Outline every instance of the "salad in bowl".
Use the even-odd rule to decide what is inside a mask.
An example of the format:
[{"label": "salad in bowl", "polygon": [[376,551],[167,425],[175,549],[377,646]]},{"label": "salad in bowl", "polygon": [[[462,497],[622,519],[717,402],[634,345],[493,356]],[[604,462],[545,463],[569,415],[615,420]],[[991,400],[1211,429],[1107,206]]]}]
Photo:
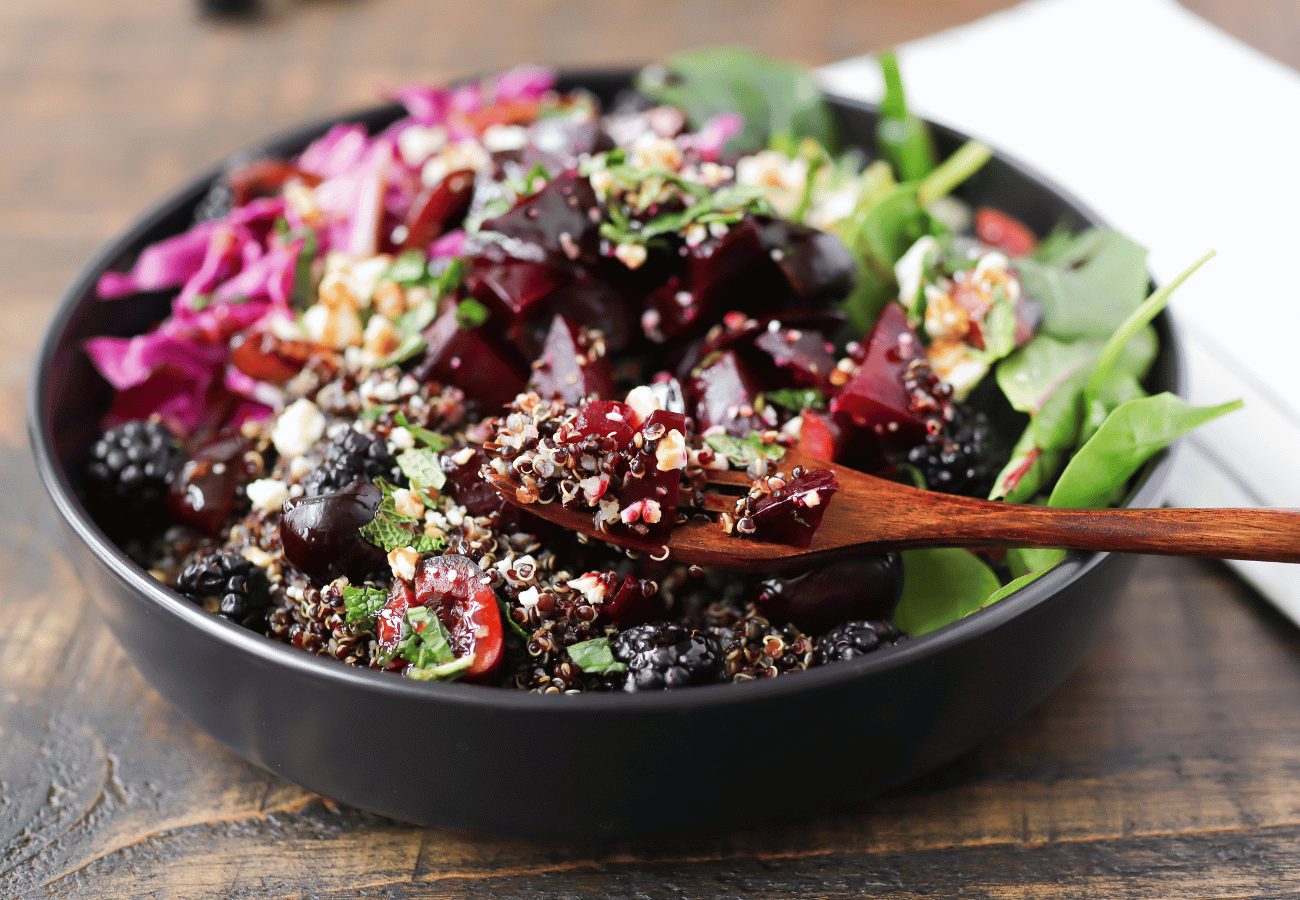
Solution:
[{"label": "salad in bowl", "polygon": [[[808,543],[837,488],[829,470],[783,466],[787,451],[954,494],[1060,506],[1106,506],[1121,499],[1134,473],[1178,436],[1234,406],[1200,408],[1143,387],[1159,346],[1152,323],[1181,279],[1150,294],[1143,248],[1112,230],[1035,232],[997,207],[972,208],[953,194],[991,155],[975,141],[940,160],[927,127],[909,112],[893,56],[881,55],[887,86],[872,152],[839,146],[834,120],[809,72],[737,50],[695,51],[641,71],[635,87],[604,106],[584,90],[559,90],[549,69],[521,68],[447,88],[408,86],[392,92],[405,114],[381,131],[341,123],[292,157],[237,159],[199,205],[192,228],[147,247],[127,270],[102,276],[98,302],[127,304],[166,293],[171,313],[143,335],[92,338],[84,350],[115,393],[83,474],[86,498],[102,527],[158,579],[213,614],[310,653],[420,681],[454,680],[547,693],[646,691],[783,676],[891,649],[997,602],[1062,561],[1061,551],[916,550],[844,560],[802,572],[744,576],[679,565],[665,549],[674,525],[708,514],[733,540]],[[734,510],[708,511],[700,501],[708,470],[743,469],[754,485]],[[552,527],[528,507],[552,502],[583,511],[617,546]],[[506,499],[487,478],[507,474],[518,491]]]}]

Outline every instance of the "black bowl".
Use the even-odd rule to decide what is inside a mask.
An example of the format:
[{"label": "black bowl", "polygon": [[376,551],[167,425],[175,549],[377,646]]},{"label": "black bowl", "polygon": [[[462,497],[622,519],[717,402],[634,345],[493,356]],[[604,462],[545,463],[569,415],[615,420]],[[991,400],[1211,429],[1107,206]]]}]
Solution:
[{"label": "black bowl", "polygon": [[[720,829],[757,821],[773,821],[857,802],[954,758],[1026,712],[1071,672],[1112,614],[1134,559],[1106,554],[1080,554],[999,604],[890,651],[772,681],[705,687],[664,694],[545,696],[459,684],[419,683],[313,656],[209,615],[158,583],[117,548],[87,513],[74,486],[109,393],[79,348],[92,335],[139,333],[166,313],[165,295],[109,304],[92,299],[98,275],[125,265],[148,243],[183,229],[215,173],[209,173],[157,206],[97,257],[65,295],[43,344],[30,396],[29,429],[40,477],[74,535],[83,577],[118,639],[147,679],[181,712],[236,753],[313,791],[368,810],[422,824],[519,836],[611,839]],[[1062,220],[1081,225],[1100,224],[1095,214],[1018,162],[999,153],[961,192],[969,201],[994,203],[1043,233]],[[871,147],[875,109],[856,101],[832,99],[846,143]],[[1177,391],[1181,382],[1174,335],[1164,317],[1157,322],[1163,344],[1149,387]],[[1130,505],[1158,506],[1170,462],[1162,455],[1136,479]],[[564,81],[608,98],[628,84],[629,73],[575,73]],[[299,129],[259,149],[280,155],[295,152],[333,123]],[[400,114],[391,104],[347,117],[379,128]],[[950,152],[964,137],[949,128],[934,126],[940,148]]]}]

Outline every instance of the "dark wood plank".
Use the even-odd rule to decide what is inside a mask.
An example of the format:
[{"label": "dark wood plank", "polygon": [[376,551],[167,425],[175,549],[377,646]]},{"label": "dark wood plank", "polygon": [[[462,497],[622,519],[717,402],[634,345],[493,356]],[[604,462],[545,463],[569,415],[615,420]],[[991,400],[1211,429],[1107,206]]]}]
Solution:
[{"label": "dark wood plank", "polygon": [[[369,101],[381,84],[486,69],[524,59],[593,64],[652,58],[677,47],[727,39],[817,63],[906,39],[1004,7],[1004,0],[962,0],[924,5],[850,0],[723,4],[702,0],[434,4],[412,1],[273,3],[274,15],[258,26],[202,23],[185,2],[9,0],[0,5],[0,110],[5,148],[0,209],[0,556],[7,641],[0,653],[0,896],[533,895],[635,894],[641,896],[783,893],[1043,897],[1122,894],[1138,897],[1272,896],[1300,880],[1300,636],[1219,566],[1172,560],[1144,561],[1106,638],[1066,687],[1012,729],[943,771],[861,808],[802,823],[763,822],[746,831],[686,845],[592,848],[578,836],[559,844],[496,841],[408,827],[335,806],[235,758],[177,716],[138,676],[105,631],[65,551],[66,538],[35,482],[23,435],[21,397],[37,333],[59,291],[103,240],[194,170],[283,125]],[[1284,3],[1196,0],[1193,5],[1296,64],[1295,11]]]}]

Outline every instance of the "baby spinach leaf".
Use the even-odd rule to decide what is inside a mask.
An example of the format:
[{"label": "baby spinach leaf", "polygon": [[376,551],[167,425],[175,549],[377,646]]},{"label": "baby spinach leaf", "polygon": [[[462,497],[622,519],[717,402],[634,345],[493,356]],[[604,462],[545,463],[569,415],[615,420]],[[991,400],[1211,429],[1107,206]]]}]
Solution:
[{"label": "baby spinach leaf", "polygon": [[1068,556],[1066,551],[1054,548],[1012,548],[1007,551],[1006,561],[1013,574],[1020,578],[1028,575],[1040,575],[1062,562]]},{"label": "baby spinach leaf", "polygon": [[1108,505],[1111,499],[1146,461],[1178,437],[1194,428],[1240,407],[1240,400],[1209,407],[1192,406],[1171,393],[1165,393],[1134,399],[1121,404],[1110,413],[1095,434],[1080,448],[1067,465],[1051,494],[1049,505],[1073,508],[1094,508]]},{"label": "baby spinach leaf", "polygon": [[613,657],[609,637],[598,637],[570,645],[567,649],[570,658],[575,665],[584,672],[595,674],[602,674],[626,671],[626,665]]},{"label": "baby spinach leaf", "polygon": [[1144,299],[1148,282],[1146,266],[1147,250],[1119,233],[1111,230],[1092,229],[1053,249],[1049,259],[1020,258],[1016,264],[1025,293],[1043,304],[1042,333],[1065,339],[1085,337],[1105,338],[1111,334]]},{"label": "baby spinach leaf", "polygon": [[1045,488],[1059,471],[1064,459],[1064,451],[1039,447],[1035,442],[1032,422],[1016,443],[1010,458],[996,478],[989,499],[1017,503],[1028,502]]},{"label": "baby spinach leaf", "polygon": [[879,120],[876,130],[876,145],[880,156],[890,162],[901,179],[909,181],[921,179],[930,173],[936,165],[936,151],[927,125],[909,111],[896,54],[890,50],[879,53],[878,57],[885,88],[879,111]]},{"label": "baby spinach leaf", "polygon": [[792,147],[802,138],[811,138],[832,151],[837,144],[834,121],[814,76],[805,68],[732,46],[689,50],[670,57],[662,66],[650,66],[637,75],[637,90],[658,102],[683,108],[692,126],[697,128],[710,117],[720,113],[738,112],[744,120],[743,130],[727,145],[731,152],[751,152],[771,144]]},{"label": "baby spinach leaf", "polygon": [[1040,577],[1051,567],[1038,570],[1031,570],[1015,578],[992,593],[983,601],[980,608],[986,608],[1014,593]]},{"label": "baby spinach leaf", "polygon": [[912,636],[923,635],[953,622],[979,609],[987,598],[999,589],[1000,583],[996,575],[979,557],[967,550],[954,548],[908,550],[902,553],[904,572],[904,591],[893,620],[894,624]]}]

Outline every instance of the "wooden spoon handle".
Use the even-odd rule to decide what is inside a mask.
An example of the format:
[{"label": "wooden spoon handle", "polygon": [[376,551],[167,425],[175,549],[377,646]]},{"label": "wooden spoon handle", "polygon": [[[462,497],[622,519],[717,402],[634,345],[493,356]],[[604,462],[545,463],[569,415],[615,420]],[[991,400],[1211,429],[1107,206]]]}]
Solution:
[{"label": "wooden spoon handle", "polygon": [[970,501],[947,505],[942,517],[936,517],[922,542],[934,545],[978,545],[1058,548],[1300,563],[1300,510],[1214,508],[1078,510]]}]

